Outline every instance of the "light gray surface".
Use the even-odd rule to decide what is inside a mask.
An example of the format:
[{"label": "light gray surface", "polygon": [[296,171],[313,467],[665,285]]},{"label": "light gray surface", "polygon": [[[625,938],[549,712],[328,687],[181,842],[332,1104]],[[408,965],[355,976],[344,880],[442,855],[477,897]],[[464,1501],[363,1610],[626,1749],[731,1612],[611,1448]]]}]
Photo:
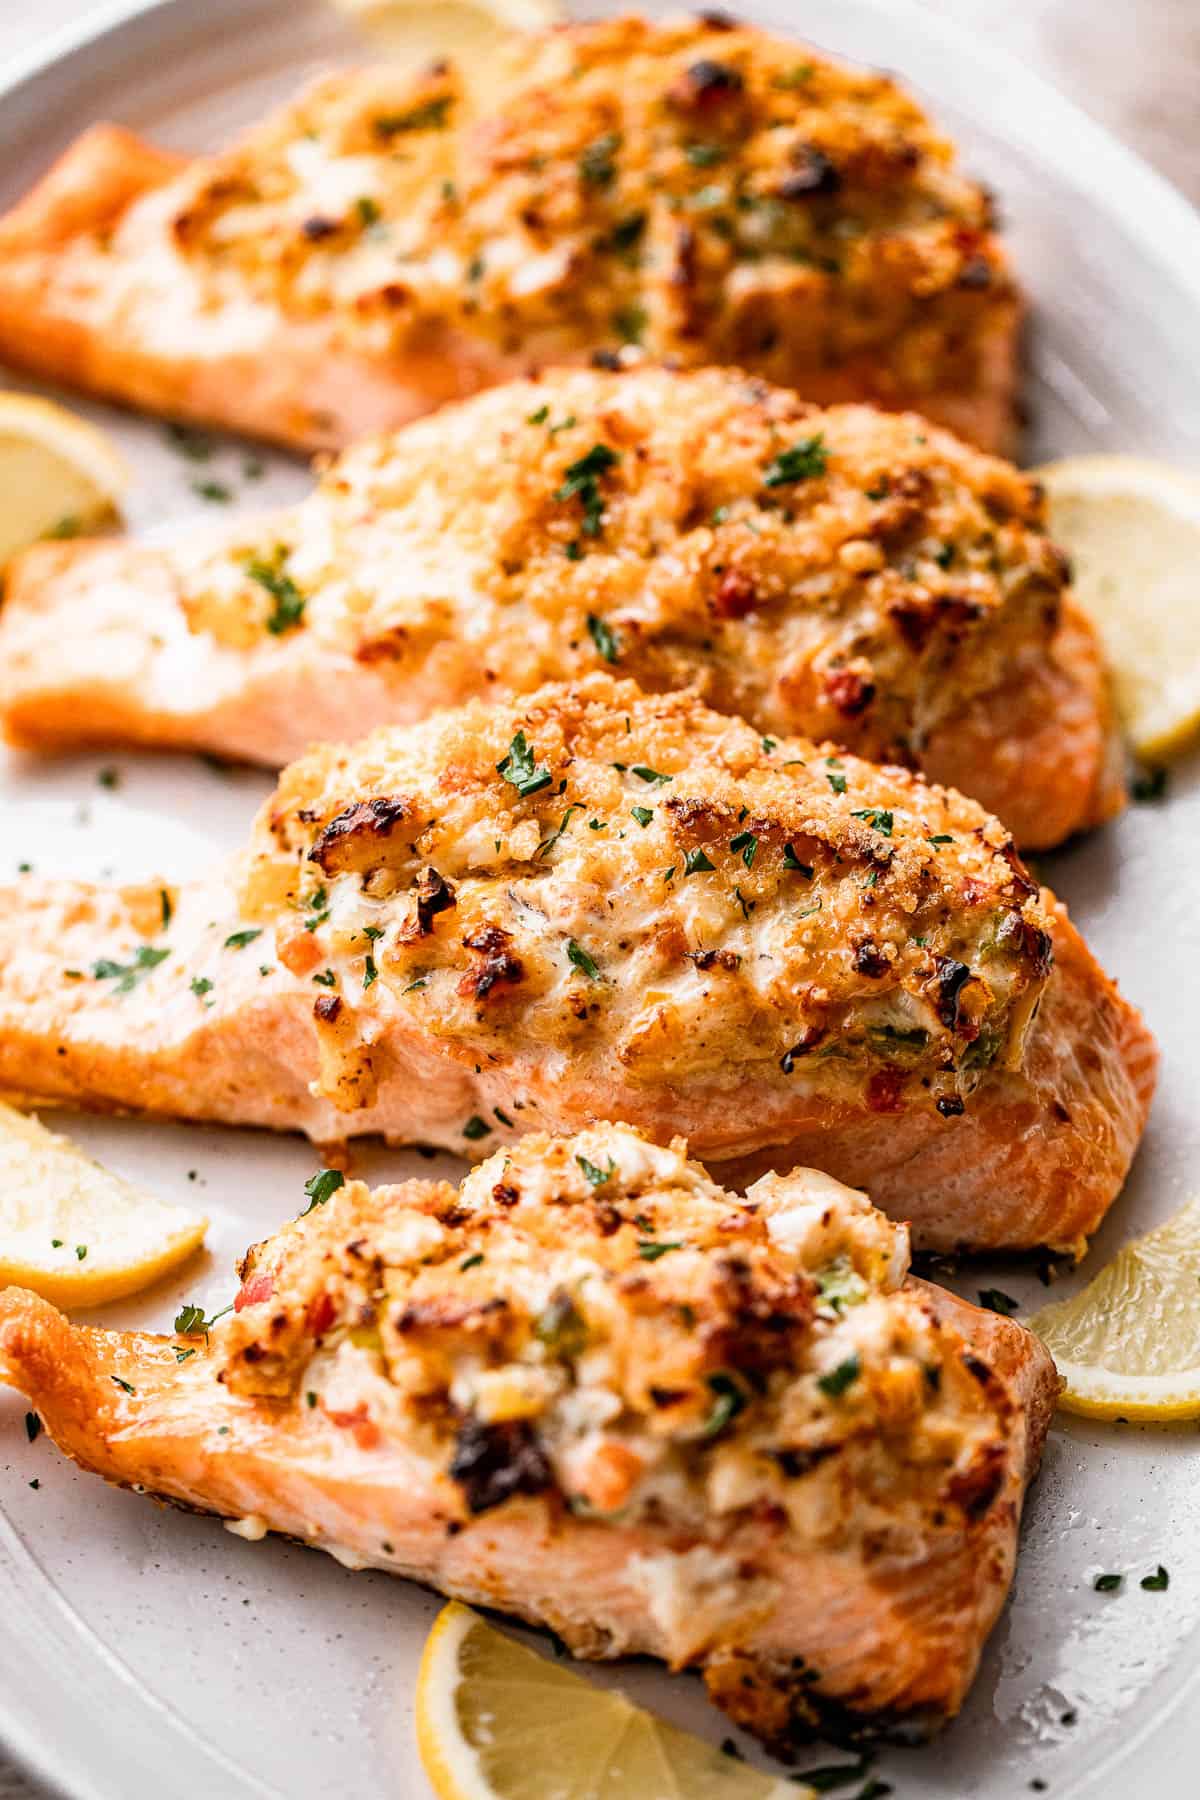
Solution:
[{"label": "light gray surface", "polygon": [[[1195,197],[1200,197],[1200,129],[1195,120],[1195,86],[1200,73],[1200,9],[1190,0],[1131,0],[1101,10],[1086,0],[1026,0],[1025,4],[997,7],[994,0],[925,0],[931,11],[963,18],[992,41],[1008,43],[1169,172]],[[1042,1610],[1052,1636],[1060,1600],[1055,1590],[1064,1533],[1077,1536],[1076,1564],[1085,1572],[1088,1558],[1121,1543],[1123,1553],[1154,1559],[1155,1544],[1171,1550],[1186,1517],[1177,1491],[1179,1462],[1169,1437],[1128,1433],[1117,1453],[1114,1434],[1069,1427],[1056,1433],[1022,1570],[1013,1616],[1002,1626],[985,1677],[989,1683],[986,1728],[1004,1724],[1004,1709],[1042,1745],[1054,1746],[1054,1720],[1033,1720],[1021,1698],[1024,1665],[1047,1659],[1046,1637],[1029,1636],[1028,1614]],[[377,1579],[354,1582],[356,1622],[349,1617],[345,1578],[329,1563],[280,1547],[265,1560],[252,1548],[208,1534],[209,1561],[195,1560],[198,1525],[166,1519],[118,1499],[115,1512],[104,1504],[105,1527],[112,1529],[112,1559],[128,1581],[131,1675],[145,1678],[135,1643],[153,1609],[161,1556],[170,1557],[182,1542],[190,1547],[195,1612],[186,1603],[165,1626],[178,1634],[177,1655],[205,1681],[205,1657],[244,1656],[242,1605],[256,1606],[256,1583],[265,1575],[309,1592],[318,1620],[334,1618],[359,1649],[364,1631],[409,1627],[433,1606]],[[1154,814],[1142,812],[1122,824],[1117,853],[1115,833],[1075,853],[1054,873],[1071,897],[1085,897],[1085,922],[1133,995],[1147,1004],[1155,1025],[1163,1024],[1170,1005],[1170,974],[1155,967],[1166,960],[1129,941],[1129,897],[1118,894],[1115,870],[1154,855],[1162,834]],[[1045,1705],[1052,1708],[1054,1691],[1075,1701],[1081,1681],[1090,1700],[1108,1701],[1115,1724],[1119,1694],[1104,1691],[1106,1671],[1129,1682],[1128,1638],[1145,1632],[1142,1660],[1149,1679],[1160,1678],[1140,1702],[1138,1731],[1167,1695],[1163,1636],[1154,1636],[1167,1609],[1139,1612],[1133,1596],[1125,1613],[1102,1607],[1060,1630],[1063,1653],[1058,1689],[1044,1681]],[[131,1172],[154,1173],[161,1188],[183,1179],[186,1162],[204,1157],[206,1166],[230,1179],[235,1171],[250,1184],[258,1169],[277,1177],[285,1165],[298,1182],[312,1161],[298,1145],[271,1145],[257,1138],[214,1137],[201,1145],[199,1134],[179,1134],[165,1170],[164,1138],[133,1127],[91,1125],[80,1133]],[[1169,421],[1154,422],[1153,408],[1164,396],[1149,392],[1144,413],[1132,404],[1123,411],[1121,383],[1107,416],[1079,417],[1088,407],[1086,394],[1074,404],[1079,368],[1071,358],[1060,394],[1044,396],[1052,443],[1066,431],[1076,443],[1083,425],[1093,426],[1086,438],[1101,447],[1118,448],[1132,434],[1134,447],[1174,449],[1177,454],[1196,453],[1182,426],[1177,436]],[[1171,1070],[1136,1205],[1138,1212],[1165,1210],[1180,1198],[1178,1168],[1168,1148],[1173,1128],[1184,1121],[1187,1084]],[[242,1693],[268,1733],[285,1729],[294,1709],[281,1709],[278,1723],[270,1709],[270,1676],[287,1670],[286,1650],[270,1636],[287,1618],[272,1611],[273,1595],[262,1595],[262,1669],[248,1665],[235,1682],[222,1680],[215,1685]],[[23,820],[32,823],[35,808],[52,837],[92,778],[91,766],[80,763],[64,773],[23,782],[19,800]],[[0,58],[31,47],[41,35],[77,18],[81,8],[71,0],[40,0],[36,9],[5,0],[0,5]],[[198,791],[193,800],[203,825],[193,839],[180,827],[178,855],[186,860],[205,842],[233,842],[239,820],[261,788],[253,777],[242,788],[219,798]],[[187,1769],[177,1768],[178,1783],[161,1780],[153,1790],[146,1784],[150,1775],[130,1745],[128,1796],[171,1792],[183,1782],[215,1796],[234,1791],[234,1777],[224,1781],[219,1763],[205,1769],[206,1754],[194,1739]],[[170,808],[170,778],[141,762],[112,806],[144,810],[155,819],[156,855],[170,861],[173,846],[165,841],[160,820]],[[928,1765],[901,1758],[889,1773],[898,1783],[898,1800],[920,1793],[956,1795],[952,1751],[943,1782],[931,1786]],[[1121,1454],[1126,1477],[1111,1510],[1078,1484],[1097,1460]],[[1141,936],[1167,941],[1187,918],[1166,893],[1146,894]],[[257,1233],[227,1216],[218,1221],[216,1252],[207,1278],[218,1292],[229,1252]],[[82,1576],[82,1549],[76,1556],[46,1549],[45,1567],[63,1589]],[[1171,839],[1196,836],[1195,791],[1172,804]],[[0,1751],[0,1800],[30,1800],[36,1790],[6,1763]],[[101,1704],[105,1681],[121,1687],[126,1675],[110,1658],[98,1653],[92,1675]],[[166,473],[140,499],[147,522],[163,499],[180,504]],[[320,1783],[338,1757],[326,1741],[313,1759],[313,1794],[333,1791]],[[1086,389],[1106,395],[1104,362],[1113,345],[1099,342],[1097,369],[1082,368]],[[1025,221],[1028,257],[1049,248],[1049,227]],[[18,1521],[27,1540],[37,1543],[37,1526],[48,1524],[52,1501],[40,1514],[29,1512]],[[119,1640],[115,1614],[104,1619],[93,1608],[89,1625],[101,1636]],[[17,1461],[11,1428],[18,1417],[10,1407],[3,1420],[5,1452],[0,1462]],[[1089,1794],[1141,1791],[1123,1774],[1117,1784],[1088,1785]],[[80,1649],[67,1622],[60,1651],[65,1666]],[[199,125],[200,108],[193,103],[179,127],[185,137]],[[1110,1246],[1131,1222],[1127,1209],[1104,1240]],[[80,1703],[82,1696],[68,1690],[62,1698],[64,1718]],[[14,1612],[0,1618],[0,1630],[7,1634],[20,1630]],[[136,816],[123,816],[115,821],[127,836],[136,833]],[[76,842],[72,862],[99,852]],[[1158,1779],[1155,1790],[1164,1795],[1185,1792]],[[1058,1792],[1069,1778],[1066,1762],[1050,1791]],[[88,122],[83,118],[63,118],[61,133]],[[1147,1197],[1157,1177],[1163,1190],[1159,1203]],[[796,5],[791,16],[802,31],[805,7]],[[40,1643],[29,1664],[56,1646]],[[1112,1633],[1124,1634],[1125,1663]],[[32,1613],[27,1624],[31,1635],[40,1630]],[[1070,243],[1069,253],[1085,257],[1085,249]],[[298,1800],[307,1800],[308,1789],[293,1788]],[[197,15],[202,18],[207,0],[196,0]],[[968,111],[971,96],[960,96],[959,107]],[[1184,808],[1190,798],[1191,834]],[[179,1609],[178,1590],[172,1590],[172,1605]],[[158,1313],[170,1310],[160,1296]],[[85,1505],[90,1490],[79,1490]]]}]

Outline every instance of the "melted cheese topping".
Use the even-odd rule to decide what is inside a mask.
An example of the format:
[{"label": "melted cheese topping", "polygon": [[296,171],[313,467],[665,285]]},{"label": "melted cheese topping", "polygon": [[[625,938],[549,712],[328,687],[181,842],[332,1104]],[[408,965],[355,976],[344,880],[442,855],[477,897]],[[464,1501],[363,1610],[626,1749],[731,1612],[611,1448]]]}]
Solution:
[{"label": "melted cheese topping", "polygon": [[487,111],[476,113],[454,67],[443,62],[416,79],[385,67],[329,76],[227,154],[195,165],[172,189],[171,240],[216,301],[264,300],[298,317],[333,313],[346,340],[385,354],[401,345],[417,356],[446,348],[445,332],[504,356],[519,349],[541,359],[631,340],[683,361],[747,363],[779,379],[852,367],[884,398],[974,386],[980,376],[987,322],[1016,303],[982,191],[958,173],[950,146],[887,76],[840,67],[785,39],[692,16],[656,23],[626,17],[523,41],[492,86]]},{"label": "melted cheese topping", "polygon": [[353,748],[321,747],[286,771],[260,818],[241,881],[246,916],[274,924],[280,958],[300,973],[327,964],[337,979],[317,1018],[333,1056],[320,1090],[356,1103],[355,1062],[388,1022],[408,1025],[464,1062],[507,1066],[537,1060],[566,1079],[667,1085],[698,1079],[719,1087],[808,1088],[886,1109],[899,1101],[956,1106],[990,1064],[1016,1068],[1051,959],[1046,914],[1002,827],[961,796],[798,739],[771,742],[683,694],[655,697],[599,674],[573,687],[546,688],[520,707],[464,708],[410,729],[380,731]]},{"label": "melted cheese topping", "polygon": [[[212,1334],[223,1381],[238,1392],[320,1410],[364,1451],[395,1444],[438,1478],[452,1516],[485,1511],[521,1494],[553,1495],[583,1517],[634,1519],[651,1511],[694,1525],[772,1504],[813,1540],[835,1543],[938,1510],[975,1515],[995,1497],[1005,1466],[997,1447],[1009,1400],[918,1293],[902,1286],[907,1264],[905,1237],[860,1195],[806,1169],[761,1183],[742,1201],[686,1160],[683,1143],[656,1149],[628,1127],[604,1125],[561,1140],[532,1136],[477,1168],[460,1187],[417,1182],[373,1193],[353,1182],[248,1255],[238,1311]],[[771,1604],[771,1594],[731,1596],[727,1564],[706,1552],[645,1567],[639,1578],[679,1656],[687,1656],[692,1625],[706,1638],[729,1605]],[[429,1228],[417,1236],[394,1228],[411,1217]],[[688,1595],[701,1616],[688,1624]]]},{"label": "melted cheese topping", "polygon": [[496,389],[338,459],[307,502],[217,546],[172,551],[173,576],[191,626],[238,650],[307,636],[319,649],[369,665],[389,682],[400,718],[478,695],[493,697],[612,665],[654,691],[693,686],[712,705],[744,715],[763,730],[835,737],[866,756],[914,759],[937,727],[1010,675],[1020,655],[1046,651],[1057,624],[1067,565],[1045,535],[1041,490],[1008,464],[975,451],[920,419],[849,406],[819,409],[728,370],[680,374],[643,366],[620,373],[578,370]]}]

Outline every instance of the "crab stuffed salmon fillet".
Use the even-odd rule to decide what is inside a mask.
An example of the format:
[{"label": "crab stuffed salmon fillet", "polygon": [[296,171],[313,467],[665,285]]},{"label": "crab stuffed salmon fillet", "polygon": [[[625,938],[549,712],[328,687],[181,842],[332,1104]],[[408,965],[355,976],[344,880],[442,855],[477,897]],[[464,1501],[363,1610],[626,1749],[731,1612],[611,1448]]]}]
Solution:
[{"label": "crab stuffed salmon fillet", "polygon": [[801,45],[707,15],[652,23],[630,16],[520,40],[490,76],[482,105],[446,60],[416,77],[386,65],[328,75],[224,153],[185,161],[108,124],[91,128],[0,224],[0,355],[23,367],[154,412],[212,421],[300,447],[337,447],[532,368],[634,345],[682,364],[739,362],[818,401],[861,399],[922,410],[992,448],[1013,435],[1014,348],[1020,303],[982,191],[959,172],[951,146],[888,76],[836,66]]},{"label": "crab stuffed salmon fillet", "polygon": [[1036,1469],[1058,1385],[1050,1356],[1025,1328],[906,1278],[908,1240],[860,1195],[809,1169],[761,1178],[743,1199],[722,1189],[676,1145],[659,1149],[625,1126],[601,1125],[564,1140],[535,1135],[479,1165],[459,1187],[419,1180],[374,1191],[332,1175],[308,1212],[246,1256],[234,1312],[201,1335],[166,1337],[75,1327],[47,1303],[17,1288],[0,1292],[0,1378],[23,1389],[62,1451],[111,1482],[226,1518],[250,1538],[275,1530],[327,1550],[351,1568],[378,1567],[551,1627],[581,1657],[649,1654],[702,1672],[710,1695],[735,1721],[781,1752],[814,1732],[927,1736],[959,1709],[1010,1583],[1024,1491]]},{"label": "crab stuffed salmon fillet", "polygon": [[683,1132],[704,1162],[756,1170],[816,1161],[912,1225],[922,1247],[1082,1246],[1120,1188],[1146,1119],[1157,1065],[1153,1038],[1094,961],[1059,903],[1029,879],[1003,826],[955,792],[800,739],[770,739],[682,694],[655,696],[600,673],[505,706],[472,705],[411,728],[381,730],[353,748],[320,747],[286,771],[260,813],[248,853],[200,884],[116,888],[26,880],[0,894],[0,1092],[27,1098],[298,1129],[323,1142],[369,1132],[479,1154],[536,1128],[567,1132],[598,1119],[624,1119],[661,1141]]},{"label": "crab stuffed salmon fillet", "polygon": [[353,740],[374,724],[405,723],[472,697],[499,698],[611,665],[653,691],[688,687],[767,732],[835,739],[861,755],[919,765],[999,813],[1023,847],[1046,847],[1113,814],[1123,800],[1119,745],[1095,633],[1070,602],[1067,563],[1048,538],[1038,484],[917,417],[857,406],[817,408],[734,370],[616,372],[574,370],[493,390],[339,458],[304,502],[284,512],[195,530],[156,547],[110,541],[36,546],[9,571],[0,628],[0,718],[11,741],[32,746],[115,741],[193,747],[281,767],[316,739]]}]

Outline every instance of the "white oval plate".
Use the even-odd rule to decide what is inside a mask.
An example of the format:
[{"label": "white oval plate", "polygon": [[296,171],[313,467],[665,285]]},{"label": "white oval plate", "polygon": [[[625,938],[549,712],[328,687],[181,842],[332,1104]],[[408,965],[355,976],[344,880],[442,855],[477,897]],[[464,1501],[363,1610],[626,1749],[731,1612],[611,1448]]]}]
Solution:
[{"label": "white oval plate", "polygon": [[[412,1744],[411,1693],[421,1646],[437,1602],[419,1590],[280,1543],[245,1544],[213,1522],[162,1511],[72,1470],[44,1439],[28,1444],[19,1397],[0,1398],[0,1733],[28,1768],[72,1800],[161,1800],[165,1794],[385,1800],[429,1794]],[[877,1770],[904,1800],[1006,1800],[1044,1781],[1051,1796],[1147,1793],[1172,1800],[1196,1793],[1200,1713],[1194,1705],[1200,1599],[1195,1433],[1063,1423],[1052,1434],[1045,1470],[1031,1498],[1017,1585],[963,1717],[936,1748],[884,1754]],[[759,0],[744,11],[850,57],[896,69],[923,93],[1001,199],[1017,264],[1034,300],[1031,454],[1087,449],[1148,451],[1200,465],[1200,221],[1169,188],[1051,91],[975,40],[890,0],[806,0],[801,21],[789,0]],[[162,0],[108,10],[34,67],[0,76],[0,202],[14,198],[84,124],[107,115],[185,149],[214,146],[324,62],[353,56],[359,47],[316,0]],[[1196,978],[1200,808],[1195,762],[1175,776],[1166,806],[1134,809],[1115,827],[1047,862],[1096,948],[1161,1035],[1164,1082],[1139,1166],[1092,1259],[1183,1201],[1192,1181],[1194,1073],[1200,1054]],[[268,782],[254,773],[221,777],[198,760],[121,756],[38,763],[8,757],[0,771],[5,881],[22,859],[44,874],[185,875],[237,843]],[[65,1120],[88,1149],[166,1196],[202,1200],[212,1216],[209,1253],[179,1281],[105,1315],[105,1323],[166,1328],[183,1298],[225,1304],[235,1255],[296,1211],[315,1157],[299,1140],[131,1121]],[[123,438],[138,475],[131,524],[142,531],[206,508],[190,487],[197,470],[170,448],[160,427],[89,406]],[[727,1732],[694,1683],[638,1665],[596,1673],[716,1740]],[[304,471],[276,457],[265,480],[248,484],[236,445],[199,472],[228,480],[250,504],[303,492]],[[966,1292],[997,1278],[1026,1302],[1040,1291],[1027,1270],[969,1270]],[[360,1160],[376,1177],[430,1169],[416,1157],[374,1152]],[[1091,1580],[1103,1568],[1129,1571],[1120,1596],[1096,1595]],[[1162,1560],[1171,1570],[1167,1593],[1143,1593],[1136,1578]],[[121,772],[115,791],[96,782],[104,766]]]}]

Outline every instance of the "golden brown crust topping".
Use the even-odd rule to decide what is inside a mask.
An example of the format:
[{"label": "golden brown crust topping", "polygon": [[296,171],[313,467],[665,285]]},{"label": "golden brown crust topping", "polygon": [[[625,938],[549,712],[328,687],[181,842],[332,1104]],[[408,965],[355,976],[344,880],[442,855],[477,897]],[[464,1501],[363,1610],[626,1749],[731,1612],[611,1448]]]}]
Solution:
[{"label": "golden brown crust topping", "polygon": [[1035,482],[919,419],[851,405],[819,409],[735,371],[672,372],[644,366],[621,373],[578,370],[493,390],[340,458],[305,505],[241,536],[198,565],[176,558],[191,625],[237,647],[298,631],[377,670],[395,685],[397,710],[532,688],[608,665],[655,690],[692,686],[713,705],[745,715],[764,730],[833,737],[864,755],[918,760],[928,736],[1010,675],[1019,655],[1047,650],[1057,624],[1066,564],[1044,533],[1043,500]]},{"label": "golden brown crust topping", "polygon": [[974,385],[979,378],[983,322],[1014,307],[1013,289],[990,224],[987,196],[958,173],[950,146],[888,76],[834,65],[800,45],[745,26],[726,31],[697,16],[652,23],[629,16],[521,42],[480,112],[445,62],[416,78],[383,68],[330,76],[233,151],[198,168],[173,223],[176,242],[218,288],[230,273],[300,316],[335,306],[352,337],[420,349],[439,328],[545,357],[630,341],[686,361],[741,361],[785,381],[807,368],[870,367],[873,390],[885,398]]},{"label": "golden brown crust topping", "polygon": [[414,728],[380,731],[353,748],[320,747],[288,770],[261,815],[241,885],[247,916],[275,923],[281,958],[328,963],[344,1005],[336,1029],[369,1039],[381,1017],[410,1024],[463,1062],[513,1066],[523,1058],[568,1053],[580,1077],[659,1084],[693,1078],[805,1085],[887,1110],[906,1083],[953,1111],[988,1065],[1015,1067],[1050,964],[1046,914],[1002,827],[962,796],[799,739],[772,742],[687,695],[646,696],[633,684],[598,674],[572,686],[548,687],[518,706],[461,708]]},{"label": "golden brown crust topping", "polygon": [[599,1126],[566,1140],[533,1136],[482,1164],[461,1187],[418,1182],[373,1193],[354,1182],[247,1256],[237,1313],[213,1337],[224,1381],[238,1392],[323,1409],[368,1451],[394,1430],[444,1469],[463,1513],[484,1511],[518,1494],[556,1492],[576,1511],[612,1517],[654,1507],[687,1518],[784,1507],[794,1526],[820,1539],[870,1531],[874,1508],[886,1507],[891,1524],[912,1509],[972,1520],[990,1507],[1007,1471],[1003,1434],[1012,1405],[1004,1389],[903,1282],[907,1237],[849,1189],[809,1170],[763,1180],[743,1199],[722,1190],[677,1145],[661,1150],[625,1126]]}]

